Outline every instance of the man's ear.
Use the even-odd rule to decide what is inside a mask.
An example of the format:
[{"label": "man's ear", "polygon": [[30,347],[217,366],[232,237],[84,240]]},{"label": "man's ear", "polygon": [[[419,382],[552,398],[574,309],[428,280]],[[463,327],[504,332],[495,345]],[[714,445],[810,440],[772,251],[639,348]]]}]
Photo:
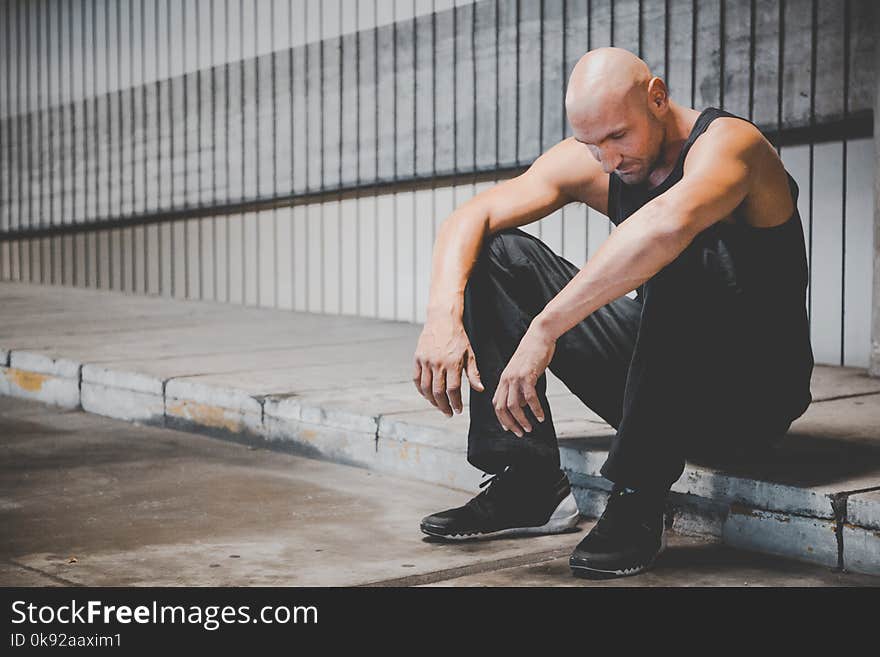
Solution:
[{"label": "man's ear", "polygon": [[660,77],[653,76],[648,84],[648,96],[652,109],[659,111],[663,110],[668,103],[668,90],[665,83]]}]

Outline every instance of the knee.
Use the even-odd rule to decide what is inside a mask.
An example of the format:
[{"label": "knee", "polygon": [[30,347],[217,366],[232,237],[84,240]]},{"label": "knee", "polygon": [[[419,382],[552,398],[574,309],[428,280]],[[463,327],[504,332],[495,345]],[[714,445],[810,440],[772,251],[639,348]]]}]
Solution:
[{"label": "knee", "polygon": [[526,253],[531,245],[531,236],[520,229],[515,227],[500,230],[485,236],[481,251],[481,256],[496,264],[506,264],[522,258],[522,254]]}]

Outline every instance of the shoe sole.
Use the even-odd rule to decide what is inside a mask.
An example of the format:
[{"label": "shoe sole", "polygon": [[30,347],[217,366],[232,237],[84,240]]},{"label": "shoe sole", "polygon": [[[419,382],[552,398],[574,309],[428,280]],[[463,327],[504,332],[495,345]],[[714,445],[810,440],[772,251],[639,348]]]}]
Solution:
[{"label": "shoe sole", "polygon": [[547,523],[540,526],[507,528],[490,532],[443,533],[441,528],[421,523],[421,531],[429,536],[453,540],[469,540],[517,535],[554,534],[567,532],[576,527],[581,517],[573,494],[569,493],[556,508]]},{"label": "shoe sole", "polygon": [[609,579],[619,577],[623,577],[638,574],[647,570],[654,564],[657,558],[666,548],[666,537],[665,530],[661,537],[661,544],[659,549],[652,559],[647,563],[625,569],[613,569],[611,570],[587,567],[587,566],[570,564],[571,572],[577,576],[592,579]]}]

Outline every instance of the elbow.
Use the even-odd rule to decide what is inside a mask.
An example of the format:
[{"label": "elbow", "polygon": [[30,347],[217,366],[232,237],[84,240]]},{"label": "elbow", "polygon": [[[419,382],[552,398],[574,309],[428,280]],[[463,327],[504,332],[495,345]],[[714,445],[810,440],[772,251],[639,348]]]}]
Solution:
[{"label": "elbow", "polygon": [[696,224],[687,213],[664,208],[661,204],[659,215],[653,225],[653,236],[657,243],[662,244],[664,248],[670,255],[670,261],[689,246],[700,232]]},{"label": "elbow", "polygon": [[451,234],[456,235],[462,233],[470,235],[476,230],[484,237],[489,231],[490,223],[490,216],[483,204],[474,202],[475,198],[470,200],[459,206],[438,225],[437,234]]}]

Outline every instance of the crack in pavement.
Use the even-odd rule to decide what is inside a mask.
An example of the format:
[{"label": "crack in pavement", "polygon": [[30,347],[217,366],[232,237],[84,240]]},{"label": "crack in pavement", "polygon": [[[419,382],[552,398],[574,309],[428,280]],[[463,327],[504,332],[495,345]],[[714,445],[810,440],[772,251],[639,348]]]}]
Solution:
[{"label": "crack in pavement", "polygon": [[77,587],[82,585],[73,581],[44,571],[18,562],[13,559],[6,559],[5,562],[12,565],[40,575],[65,586],[72,586]]},{"label": "crack in pavement", "polygon": [[867,396],[880,395],[880,391],[868,391],[866,392],[857,392],[844,394],[813,400],[811,404],[815,403],[815,404],[844,399]]},{"label": "crack in pavement", "polygon": [[357,585],[359,587],[392,587],[415,586],[440,582],[454,579],[468,575],[491,572],[511,567],[537,564],[563,557],[569,557],[574,547],[566,547],[493,560],[460,566],[409,576],[381,580]]}]

